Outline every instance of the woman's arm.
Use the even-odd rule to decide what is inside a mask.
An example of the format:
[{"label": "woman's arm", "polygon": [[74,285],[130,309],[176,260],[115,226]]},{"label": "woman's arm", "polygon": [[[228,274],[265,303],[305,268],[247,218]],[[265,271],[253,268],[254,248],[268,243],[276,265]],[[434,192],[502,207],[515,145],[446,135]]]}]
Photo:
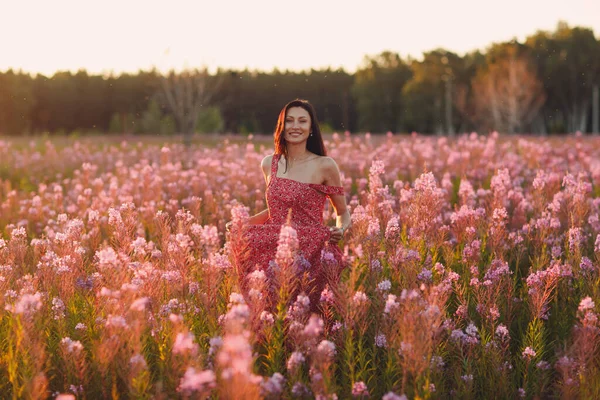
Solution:
[{"label": "woman's arm", "polygon": [[[344,195],[331,195],[330,200],[336,212],[336,227],[332,231],[331,241],[336,243],[343,238],[344,233],[351,227],[351,217],[346,203],[346,199]],[[322,168],[325,184],[331,186],[342,186],[339,169],[336,162],[331,157],[325,157],[323,160]]]},{"label": "woman's arm", "polygon": [[252,225],[263,224],[266,222],[269,217],[269,213],[268,209],[266,209],[252,216],[248,219],[248,223]]},{"label": "woman's arm", "polygon": [[[268,209],[266,209],[252,216],[248,220],[248,224],[252,225],[263,224],[266,222],[269,217],[269,213]],[[261,163],[261,167],[264,177],[266,184],[268,185],[270,174],[272,155],[264,157]],[[226,223],[226,229],[229,230],[231,222]]]},{"label": "woman's arm", "polygon": [[[268,185],[270,177],[271,168],[271,164],[273,156],[270,155],[263,158],[261,162],[261,167],[265,181],[266,185]],[[269,217],[269,213],[268,209],[266,209],[254,215],[249,218],[248,223],[252,225],[261,224],[265,223]]]}]

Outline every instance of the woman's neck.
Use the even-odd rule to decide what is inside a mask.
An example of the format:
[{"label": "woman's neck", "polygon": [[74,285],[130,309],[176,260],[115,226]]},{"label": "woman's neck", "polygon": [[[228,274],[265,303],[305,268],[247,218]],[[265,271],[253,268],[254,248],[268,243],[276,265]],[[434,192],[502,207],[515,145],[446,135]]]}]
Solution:
[{"label": "woman's neck", "polygon": [[305,143],[301,143],[296,145],[290,144],[287,145],[287,158],[291,160],[295,160],[302,159],[308,156],[309,154],[308,150],[306,149],[306,145]]}]

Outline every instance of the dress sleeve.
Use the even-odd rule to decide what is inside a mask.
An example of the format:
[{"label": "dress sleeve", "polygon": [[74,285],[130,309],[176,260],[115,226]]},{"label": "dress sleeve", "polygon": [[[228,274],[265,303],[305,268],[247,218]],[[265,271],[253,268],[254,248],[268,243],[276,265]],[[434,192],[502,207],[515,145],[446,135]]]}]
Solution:
[{"label": "dress sleeve", "polygon": [[328,196],[335,195],[344,195],[344,188],[340,186],[318,185],[320,184],[311,184],[310,186],[316,190]]}]

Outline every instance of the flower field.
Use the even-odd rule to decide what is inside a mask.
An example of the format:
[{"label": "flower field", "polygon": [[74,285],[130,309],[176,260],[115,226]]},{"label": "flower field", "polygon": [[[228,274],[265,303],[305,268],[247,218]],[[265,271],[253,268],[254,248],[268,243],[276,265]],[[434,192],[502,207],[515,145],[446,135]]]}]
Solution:
[{"label": "flower field", "polygon": [[[222,399],[338,399],[600,398],[600,280],[600,138],[575,136],[548,138],[469,134],[453,139],[443,137],[345,134],[327,136],[326,147],[339,166],[354,225],[340,244],[349,267],[321,293],[318,315],[306,295],[290,296],[299,285],[292,253],[281,251],[277,296],[274,307],[266,307],[264,270],[240,277],[232,254],[239,250],[239,240],[224,228],[228,221],[239,227],[247,216],[266,209],[261,160],[273,151],[272,138],[230,138],[184,147],[181,143],[133,138],[127,141],[91,140],[14,142],[0,138],[0,391],[2,398],[121,399],[217,398]],[[282,228],[281,249],[295,249],[293,227]],[[329,225],[336,222],[332,207],[326,206],[324,218]],[[248,295],[241,295],[240,279],[247,279]]]}]

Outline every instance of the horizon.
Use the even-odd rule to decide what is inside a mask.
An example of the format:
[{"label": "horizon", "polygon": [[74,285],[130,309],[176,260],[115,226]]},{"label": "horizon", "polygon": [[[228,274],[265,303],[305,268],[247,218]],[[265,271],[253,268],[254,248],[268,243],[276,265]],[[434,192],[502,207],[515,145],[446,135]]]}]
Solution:
[{"label": "horizon", "polygon": [[[484,52],[493,44],[516,40],[520,42],[539,31],[553,32],[561,20],[570,26],[592,29],[596,38],[600,32],[600,3],[589,0],[573,0],[569,5],[557,0],[523,2],[519,0],[508,0],[483,6],[475,0],[459,0],[451,4],[430,0],[403,6],[396,1],[373,0],[370,7],[361,9],[352,4],[336,0],[321,4],[316,0],[305,0],[299,8],[288,4],[283,8],[274,0],[264,0],[251,4],[233,1],[224,2],[175,0],[168,9],[161,8],[159,3],[133,0],[121,5],[115,0],[83,4],[74,0],[58,0],[50,4],[31,1],[9,2],[7,15],[28,15],[27,23],[11,17],[0,28],[0,35],[11,38],[0,45],[0,71],[20,71],[26,74],[51,76],[58,72],[78,73],[81,69],[92,75],[111,76],[155,70],[161,73],[206,67],[212,73],[219,69],[270,73],[274,71],[307,72],[311,70],[341,69],[352,75],[363,64],[365,57],[373,57],[384,51],[396,52],[404,59],[422,60],[423,53],[439,49],[450,51],[460,56],[477,51]],[[278,17],[283,21],[280,26],[301,27],[300,39],[288,38],[286,28],[282,35],[272,34]],[[309,25],[320,29],[304,28]],[[36,7],[35,15],[29,12]]]}]

